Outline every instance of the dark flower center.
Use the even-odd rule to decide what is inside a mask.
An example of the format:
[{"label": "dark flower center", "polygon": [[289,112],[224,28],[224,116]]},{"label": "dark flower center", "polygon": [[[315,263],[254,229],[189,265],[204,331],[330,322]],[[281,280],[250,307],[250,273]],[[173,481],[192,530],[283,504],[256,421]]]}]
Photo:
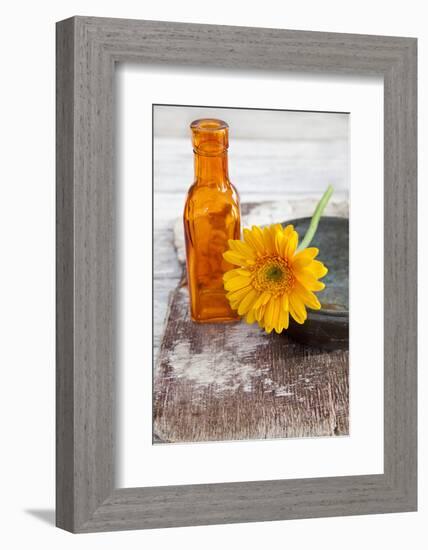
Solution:
[{"label": "dark flower center", "polygon": [[275,295],[284,293],[292,287],[294,281],[294,277],[287,261],[283,258],[276,256],[272,256],[268,257],[264,257],[259,259],[254,267],[254,273],[252,281],[255,289],[261,292],[266,291],[270,292]]}]

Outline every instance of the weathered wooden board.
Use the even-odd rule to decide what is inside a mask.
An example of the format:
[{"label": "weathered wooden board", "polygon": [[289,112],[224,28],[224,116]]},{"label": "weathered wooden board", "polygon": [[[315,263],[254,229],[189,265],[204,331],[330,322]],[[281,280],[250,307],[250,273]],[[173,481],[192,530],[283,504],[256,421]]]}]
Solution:
[{"label": "weathered wooden board", "polygon": [[[182,275],[182,271],[185,260],[183,225],[181,215],[184,203],[185,189],[179,194],[155,193],[154,254],[153,276],[154,280],[154,324],[153,328],[154,352],[154,358],[158,357],[160,343],[164,334],[167,313],[168,295],[174,291]],[[254,197],[254,201],[241,203],[242,227],[248,227],[254,224],[260,225],[277,222],[280,220],[305,217],[312,214],[320,196],[311,195],[309,196],[294,196],[266,201],[261,200],[262,196]],[[346,198],[333,196],[325,211],[325,215],[348,217],[348,202]],[[241,197],[249,195],[241,193]]]},{"label": "weathered wooden board", "polygon": [[[163,210],[164,222],[158,221],[159,238],[155,254],[155,324],[154,443],[344,435],[349,432],[348,415],[348,353],[343,351],[328,352],[294,343],[284,335],[266,335],[256,327],[240,323],[229,325],[199,325],[192,322],[188,314],[188,295],[182,275],[185,256],[181,218],[174,224],[168,223],[169,215]],[[302,197],[293,199],[242,204],[243,225],[271,223],[277,220],[311,214],[316,204],[316,198]],[[329,204],[328,209],[331,214],[348,217],[348,201],[336,200]],[[169,307],[166,312],[167,294],[170,294]]]},{"label": "weathered wooden board", "polygon": [[165,331],[155,371],[154,394],[154,443],[168,442],[209,441],[344,435],[349,433],[348,412],[349,391],[348,382],[348,351],[327,352],[294,343],[283,335],[265,334],[255,326],[250,326],[243,322],[223,325],[199,325],[191,321],[188,312],[188,294],[186,286],[180,286],[172,293]]}]

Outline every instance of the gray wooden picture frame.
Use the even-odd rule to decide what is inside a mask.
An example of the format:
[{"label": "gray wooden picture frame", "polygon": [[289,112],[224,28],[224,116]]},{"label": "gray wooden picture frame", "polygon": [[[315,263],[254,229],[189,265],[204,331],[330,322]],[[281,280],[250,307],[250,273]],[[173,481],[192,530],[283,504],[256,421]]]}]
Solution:
[{"label": "gray wooden picture frame", "polygon": [[[74,17],[57,23],[57,367],[56,522],[59,527],[74,532],[83,532],[290,519],[345,515],[413,511],[417,508],[417,440],[416,303],[417,85],[417,41],[413,38],[362,35],[82,17]],[[376,475],[138,488],[116,488],[114,484],[115,454],[115,208],[114,155],[114,70],[117,62],[212,67],[256,71],[302,71],[381,75],[384,80],[384,340],[384,473]]]}]

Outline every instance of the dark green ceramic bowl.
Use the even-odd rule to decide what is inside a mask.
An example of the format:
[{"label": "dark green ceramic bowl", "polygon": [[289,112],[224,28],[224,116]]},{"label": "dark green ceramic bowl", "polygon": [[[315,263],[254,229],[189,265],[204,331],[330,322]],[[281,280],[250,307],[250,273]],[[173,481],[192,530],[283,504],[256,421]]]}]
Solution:
[{"label": "dark green ceramic bowl", "polygon": [[[317,258],[325,264],[328,269],[328,273],[322,280],[327,287],[317,295],[322,307],[317,311],[308,309],[308,319],[302,326],[290,319],[290,327],[282,333],[303,344],[328,349],[347,349],[349,344],[349,293],[348,289],[349,279],[349,220],[337,217],[321,217],[317,232],[310,246],[319,248],[319,254]],[[284,222],[283,226],[293,224],[299,235],[299,241],[303,238],[310,223],[310,218],[301,218]]]}]

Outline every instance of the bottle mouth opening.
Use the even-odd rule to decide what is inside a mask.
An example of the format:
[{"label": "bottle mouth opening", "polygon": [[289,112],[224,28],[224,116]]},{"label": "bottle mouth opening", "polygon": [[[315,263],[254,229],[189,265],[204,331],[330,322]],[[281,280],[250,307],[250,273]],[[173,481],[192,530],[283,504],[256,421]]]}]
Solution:
[{"label": "bottle mouth opening", "polygon": [[228,130],[229,126],[225,121],[218,119],[197,119],[191,123],[190,127],[192,130],[196,130],[202,132],[214,132],[224,130]]},{"label": "bottle mouth opening", "polygon": [[207,156],[214,156],[225,153],[228,148],[228,132],[229,126],[225,121],[213,118],[205,118],[193,121],[190,126],[192,134],[192,142],[195,153]]}]

